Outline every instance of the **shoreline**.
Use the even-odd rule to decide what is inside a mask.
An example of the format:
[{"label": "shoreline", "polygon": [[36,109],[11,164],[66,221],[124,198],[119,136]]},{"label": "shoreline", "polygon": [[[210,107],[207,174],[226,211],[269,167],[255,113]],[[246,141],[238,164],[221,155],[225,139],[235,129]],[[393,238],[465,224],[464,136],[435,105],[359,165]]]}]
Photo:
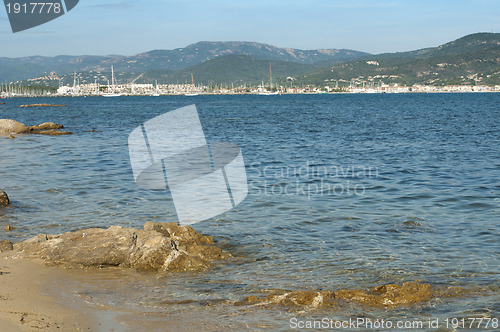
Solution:
[{"label": "shoreline", "polygon": [[[406,282],[401,285],[387,284],[376,286],[370,290],[358,289],[340,289],[336,291],[299,289],[290,291],[279,289],[262,292],[257,296],[251,295],[239,301],[233,301],[229,299],[208,299],[200,301],[181,300],[169,302],[168,292],[150,306],[145,306],[139,311],[125,305],[121,307],[115,302],[109,303],[99,298],[99,293],[122,294],[134,297],[133,293],[128,292],[130,286],[143,278],[152,276],[126,268],[115,267],[109,268],[81,268],[48,265],[41,259],[28,258],[23,254],[10,250],[0,253],[0,326],[2,332],[33,331],[110,331],[118,332],[133,331],[199,331],[208,329],[221,331],[230,330],[229,325],[237,328],[250,327],[269,329],[274,329],[286,323],[285,319],[299,313],[314,315],[325,310],[329,310],[336,315],[346,313],[347,305],[358,305],[362,308],[369,308],[375,313],[391,308],[397,311],[400,306],[427,305],[435,299],[458,298],[469,295],[484,293],[484,289],[469,290],[452,286],[435,288],[429,284],[410,282]],[[262,317],[265,321],[264,325],[255,321],[256,317]],[[227,302],[228,307],[217,307],[217,303]],[[251,315],[254,321],[245,322],[246,315]],[[284,309],[287,313],[285,318],[279,314]],[[158,311],[163,300],[166,306]],[[351,316],[356,314],[348,310],[347,314]],[[96,288],[98,297],[93,298]],[[193,312],[197,316],[193,320]],[[221,311],[226,312],[221,317]],[[190,304],[197,304],[193,308]]]},{"label": "shoreline", "polygon": [[[0,324],[3,332],[36,331],[120,331],[124,327],[109,320],[107,312],[86,304],[76,298],[72,298],[61,285],[68,279],[68,274],[59,268],[46,266],[41,260],[26,259],[11,251],[0,253]],[[108,318],[104,322],[103,318]]]},{"label": "shoreline", "polygon": [[[383,95],[406,94],[483,94],[500,93],[500,90],[495,90],[493,91],[416,91],[394,92],[333,92],[321,93],[315,92],[293,93],[279,93],[279,95],[346,95]],[[54,95],[16,95],[4,96],[2,100],[12,99],[13,98],[55,98],[96,97],[104,97],[100,95],[91,94],[69,95],[52,94]],[[257,93],[200,93],[196,96],[261,96]],[[149,94],[123,94],[119,97],[153,97]],[[161,97],[166,96],[195,97],[193,96],[187,96],[184,94],[160,94]]]},{"label": "shoreline", "polygon": [[[206,323],[199,319],[193,321],[192,314],[189,310],[178,312],[163,313],[159,312],[141,312],[123,308],[111,307],[98,302],[90,303],[81,292],[86,287],[78,288],[81,282],[87,282],[93,278],[96,270],[66,269],[60,266],[50,266],[40,259],[27,258],[22,254],[9,250],[0,253],[0,332],[40,331],[45,332],[87,331],[92,332],[131,332],[148,330],[153,331],[198,331],[206,329]],[[108,278],[117,271],[102,271]],[[230,331],[222,324],[216,327],[221,331]]]}]

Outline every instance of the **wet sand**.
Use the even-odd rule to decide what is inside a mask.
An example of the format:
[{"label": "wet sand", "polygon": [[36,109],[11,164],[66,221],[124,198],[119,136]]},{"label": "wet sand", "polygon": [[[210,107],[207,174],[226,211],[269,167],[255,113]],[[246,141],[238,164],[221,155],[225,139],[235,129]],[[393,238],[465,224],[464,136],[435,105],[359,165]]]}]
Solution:
[{"label": "wet sand", "polygon": [[65,277],[64,271],[57,268],[44,266],[41,261],[23,259],[11,251],[0,253],[0,324],[2,332],[35,331],[96,331],[100,330],[98,321],[93,313],[96,309],[79,302],[60,296],[57,286],[59,281],[63,281]]},{"label": "wet sand", "polygon": [[36,331],[106,331],[121,332],[146,330],[155,331],[164,331],[165,329],[173,331],[200,331],[201,323],[187,327],[192,316],[188,313],[179,315],[174,318],[163,315],[140,313],[97,305],[87,304],[82,296],[76,295],[80,291],[67,288],[74,281],[88,280],[95,271],[69,270],[59,267],[46,266],[42,260],[22,258],[22,255],[12,251],[0,252],[0,332]]}]

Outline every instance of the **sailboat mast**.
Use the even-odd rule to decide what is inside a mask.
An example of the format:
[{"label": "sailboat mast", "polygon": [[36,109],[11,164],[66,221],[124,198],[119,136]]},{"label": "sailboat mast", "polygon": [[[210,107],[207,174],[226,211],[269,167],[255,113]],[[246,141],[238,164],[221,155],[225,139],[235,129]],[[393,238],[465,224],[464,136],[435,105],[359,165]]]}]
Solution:
[{"label": "sailboat mast", "polygon": [[272,91],[273,86],[272,81],[272,76],[271,63],[269,64],[270,74],[270,83],[271,93]]},{"label": "sailboat mast", "polygon": [[112,74],[112,90],[114,93],[115,89],[115,85],[114,70],[113,65],[111,66]]}]

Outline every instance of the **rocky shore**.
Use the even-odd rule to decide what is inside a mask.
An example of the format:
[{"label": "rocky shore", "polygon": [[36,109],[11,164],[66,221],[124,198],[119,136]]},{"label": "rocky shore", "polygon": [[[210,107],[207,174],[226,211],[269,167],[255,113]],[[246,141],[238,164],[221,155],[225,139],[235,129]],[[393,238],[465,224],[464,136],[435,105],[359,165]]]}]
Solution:
[{"label": "rocky shore", "polygon": [[[47,265],[59,265],[72,268],[107,267],[118,267],[157,271],[161,273],[184,271],[203,271],[209,269],[215,261],[226,261],[234,257],[231,254],[215,246],[213,238],[196,232],[190,226],[180,226],[176,223],[158,223],[146,222],[143,229],[113,226],[106,229],[94,228],[54,235],[42,234],[16,244],[5,241],[1,242],[0,250],[13,250],[24,255],[25,257],[42,259]],[[295,308],[340,308],[344,305],[360,305],[369,307],[390,309],[395,307],[408,306],[431,301],[436,298],[463,296],[469,292],[460,287],[436,287],[426,283],[406,282],[400,285],[392,284],[376,286],[370,289],[308,290],[272,291],[266,296],[250,296],[234,304],[240,306],[259,306],[263,308],[276,305]]]},{"label": "rocky shore", "polygon": [[113,226],[106,229],[96,228],[75,231],[57,235],[42,234],[22,242],[13,245],[14,250],[23,253],[28,257],[39,258],[50,264],[61,265],[73,267],[93,267],[114,266],[142,270],[171,271],[199,271],[209,268],[212,262],[219,260],[226,260],[232,257],[229,253],[222,250],[214,245],[213,237],[197,233],[190,226],[180,226],[176,223],[155,223],[149,222],[144,225],[144,229],[124,228],[120,226]]},{"label": "rocky shore", "polygon": [[0,134],[10,135],[15,134],[38,134],[55,136],[62,135],[70,135],[73,133],[64,131],[58,131],[65,127],[60,124],[56,124],[52,122],[46,122],[38,125],[28,126],[23,123],[10,119],[0,119]]},{"label": "rocky shore", "polygon": [[[0,241],[0,250],[3,254],[14,253],[14,257],[23,260],[27,258],[42,260],[46,265],[62,266],[69,268],[96,268],[111,267],[130,268],[140,271],[154,271],[161,273],[180,272],[184,271],[197,272],[205,271],[219,261],[227,261],[234,258],[230,253],[217,247],[212,237],[200,234],[188,226],[181,226],[176,223],[159,223],[147,222],[142,229],[113,226],[106,228],[94,228],[78,230],[57,235],[42,234],[14,244],[9,241]],[[324,309],[341,310],[355,306],[387,310],[399,307],[408,307],[424,303],[428,303],[437,298],[463,297],[474,292],[458,287],[436,286],[427,283],[405,282],[401,284],[392,284],[380,285],[367,289],[309,290],[267,290],[264,295],[251,295],[239,301],[227,301],[226,303],[243,307],[256,307],[264,309],[282,307],[293,311],[297,310]],[[0,206],[7,206],[10,202],[6,193],[0,189]]]},{"label": "rocky shore", "polygon": [[376,286],[369,290],[359,289],[340,289],[335,291],[325,290],[312,291],[308,290],[288,291],[290,292],[277,291],[264,297],[250,296],[240,302],[236,305],[273,306],[280,305],[295,308],[340,308],[344,305],[350,305],[355,304],[369,307],[387,309],[405,306],[409,306],[430,301],[438,297],[443,298],[449,297],[462,296],[468,292],[464,289],[459,287],[434,287],[426,283],[405,282],[401,285],[391,284]]}]

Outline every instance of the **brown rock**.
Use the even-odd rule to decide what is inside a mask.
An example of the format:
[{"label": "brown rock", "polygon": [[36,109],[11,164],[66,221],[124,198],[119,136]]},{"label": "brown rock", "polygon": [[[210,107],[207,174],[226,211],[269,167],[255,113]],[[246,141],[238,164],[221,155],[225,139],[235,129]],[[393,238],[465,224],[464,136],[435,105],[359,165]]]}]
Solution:
[{"label": "brown rock", "polygon": [[[29,133],[34,134],[51,135],[55,136],[62,135],[71,135],[71,132],[65,132],[59,131],[56,129],[61,129],[65,126],[51,122],[43,123],[39,125],[29,126],[14,120],[8,119],[0,119],[0,133],[9,134]],[[8,138],[15,138],[12,135]]]},{"label": "brown rock", "polygon": [[261,298],[254,296],[250,296],[246,298],[241,302],[237,302],[236,305],[254,304],[262,305],[277,304],[289,307],[305,307],[316,308],[321,307],[328,308],[337,307],[337,304],[334,300],[334,296],[333,292],[326,290],[318,291],[301,290],[284,293],[280,292],[266,296],[268,297]]},{"label": "brown rock", "polygon": [[9,205],[11,202],[8,196],[4,191],[0,189],[0,207]]},{"label": "brown rock", "polygon": [[68,105],[62,105],[46,104],[28,104],[26,105],[20,105],[19,107],[23,108],[24,107],[65,107]]},{"label": "brown rock", "polygon": [[10,231],[15,229],[15,227],[8,225],[4,227],[5,232],[6,231]]},{"label": "brown rock", "polygon": [[60,129],[64,128],[64,126],[60,124],[56,124],[52,122],[46,122],[39,125],[32,126],[28,127],[32,130],[47,130],[56,129]]},{"label": "brown rock", "polygon": [[4,241],[0,241],[0,252],[11,250],[13,250],[13,246],[12,242],[7,240],[2,240]]},{"label": "brown rock", "polygon": [[344,300],[357,302],[366,305],[376,307],[389,307],[405,305],[409,305],[430,300],[435,296],[430,284],[422,284],[411,282],[406,282],[401,285],[395,285],[391,284],[373,287],[370,291],[358,290],[340,290],[335,292],[335,298],[338,300]]},{"label": "brown rock", "polygon": [[144,270],[175,271],[194,271],[208,268],[213,260],[228,259],[231,255],[214,246],[211,237],[207,237],[195,232],[190,226],[179,226],[175,223],[165,224],[146,223],[144,230],[114,226],[107,229],[88,229],[56,235],[40,235],[14,245],[16,250],[24,252],[29,256],[41,258],[51,263],[72,266],[114,266],[129,267]]},{"label": "brown rock", "polygon": [[36,130],[31,133],[35,134],[48,135],[52,136],[67,135],[71,135],[74,133],[70,132],[59,131],[52,129],[50,130]]},{"label": "brown rock", "polygon": [[24,133],[29,132],[29,128],[24,124],[14,120],[10,119],[0,119],[0,133],[8,133],[6,134],[15,133]]},{"label": "brown rock", "polygon": [[263,297],[251,296],[235,304],[240,305],[262,305],[277,304],[292,307],[335,307],[345,304],[357,304],[365,306],[380,308],[391,308],[403,306],[409,306],[420,303],[429,301],[436,297],[440,297],[463,296],[466,292],[463,288],[455,287],[444,290],[437,289],[433,289],[430,284],[423,284],[411,282],[406,282],[401,285],[383,285],[374,287],[370,290],[352,289],[343,289],[332,292],[327,290],[315,291],[306,290],[286,292],[279,292]]}]

